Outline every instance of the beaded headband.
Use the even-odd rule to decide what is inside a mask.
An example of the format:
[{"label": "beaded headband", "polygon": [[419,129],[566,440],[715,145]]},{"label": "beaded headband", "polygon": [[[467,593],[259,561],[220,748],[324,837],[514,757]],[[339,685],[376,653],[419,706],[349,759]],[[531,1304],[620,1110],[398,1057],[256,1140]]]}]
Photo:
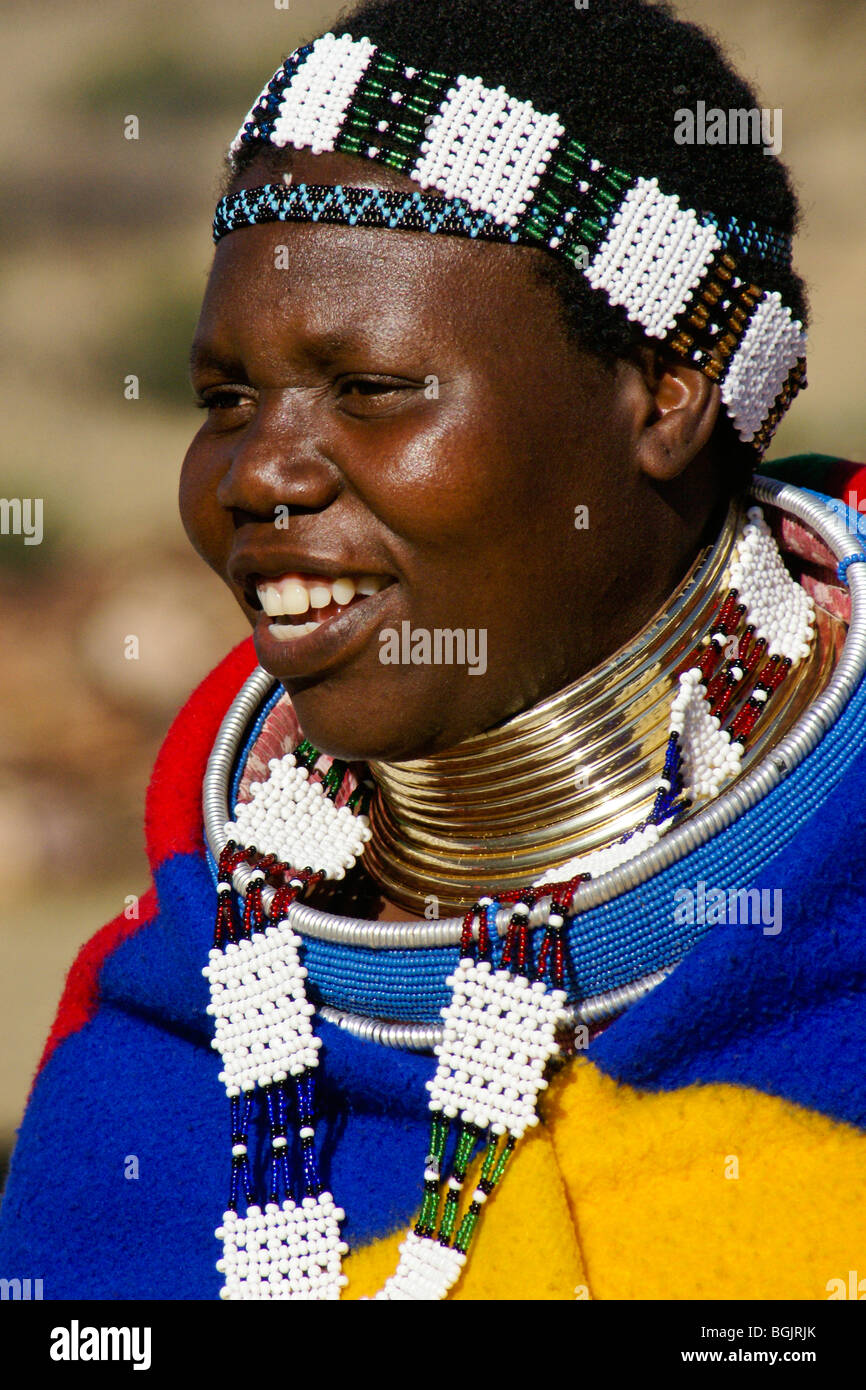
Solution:
[{"label": "beaded headband", "polygon": [[737,272],[743,255],[759,257],[770,269],[790,266],[790,239],[771,228],[682,207],[676,195],[662,192],[656,179],[635,178],[596,159],[568,133],[556,114],[546,115],[475,78],[422,71],[377,48],[369,39],[328,34],[293,52],[264,89],[230,147],[233,154],[254,143],[352,155],[383,163],[442,196],[358,187],[274,184],[229,195],[218,204],[214,222],[214,241],[237,228],[272,221],[324,222],[425,231],[533,246],[564,259],[644,332],[692,363],[720,387],[722,401],[740,439],[762,454],[793,397],[805,386],[805,331],[777,291],[766,292]]}]

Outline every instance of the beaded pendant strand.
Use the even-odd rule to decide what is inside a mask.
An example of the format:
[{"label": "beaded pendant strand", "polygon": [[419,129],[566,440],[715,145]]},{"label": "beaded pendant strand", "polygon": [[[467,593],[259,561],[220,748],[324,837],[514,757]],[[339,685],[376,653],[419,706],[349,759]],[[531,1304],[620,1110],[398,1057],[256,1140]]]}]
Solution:
[{"label": "beaded pendant strand", "polygon": [[[317,751],[305,743],[284,759],[271,761],[270,793],[255,790],[230,827],[235,832],[253,823],[266,840],[266,850],[228,840],[220,855],[215,941],[204,973],[210,984],[215,1047],[221,1054],[230,1110],[232,1153],[230,1198],[217,1237],[223,1242],[221,1298],[229,1299],[337,1299],[346,1280],[340,1265],[347,1248],[338,1229],[344,1214],[319,1179],[314,1144],[314,1078],[319,1041],[312,1032],[313,1005],[306,1000],[298,937],[284,918],[290,905],[328,876],[323,870],[293,869],[272,847],[307,843],[308,828],[296,809],[312,802],[332,856],[330,877],[345,873],[366,830],[363,814],[342,817],[333,805],[342,778],[339,772],[320,784],[308,781]],[[570,881],[479,900],[465,916],[460,961],[448,983],[452,990],[430,1092],[431,1127],[420,1215],[401,1246],[398,1266],[377,1299],[442,1299],[460,1275],[485,1202],[501,1179],[518,1139],[539,1120],[535,1109],[548,1061],[560,1050],[556,1038],[566,1002],[562,932],[578,886],[585,874]],[[256,1191],[251,1168],[249,1139],[256,1103],[266,1108],[270,1145],[266,1192]],[[492,968],[492,938],[499,909],[512,908],[500,969]],[[546,930],[533,968],[528,918],[537,903],[545,905]],[[481,1140],[486,1146],[477,1182],[461,1219],[460,1206],[473,1153]],[[240,865],[252,866],[240,921],[234,911],[233,875]],[[290,1172],[289,1116],[294,1117],[301,1172],[297,1183]],[[457,1129],[444,1199],[439,1201],[451,1128]],[[268,879],[278,882],[268,924],[261,892]],[[290,834],[293,813],[301,821]]]},{"label": "beaded pendant strand", "polygon": [[[278,891],[269,926],[260,901],[266,874],[285,873],[289,866],[229,840],[220,858],[217,920],[214,947],[203,972],[210,985],[209,1013],[215,1018],[214,1044],[224,1063],[220,1076],[230,1101],[232,1159],[229,1203],[217,1235],[223,1242],[223,1256],[216,1266],[226,1277],[220,1296],[226,1299],[337,1299],[345,1280],[339,1264],[347,1246],[340,1240],[339,1223],[345,1217],[319,1179],[314,1144],[314,1074],[320,1042],[312,1032],[313,1006],[307,1002],[303,982],[307,974],[297,952],[302,942],[283,918],[290,903],[324,876],[318,871],[289,872],[289,883]],[[250,1162],[250,1132],[256,1103],[266,1108],[270,1147],[266,1192],[256,1193]],[[231,876],[240,863],[255,864],[241,923],[235,922]],[[289,1124],[293,1115],[300,1155],[301,1180],[295,1185],[289,1167]],[[241,1196],[247,1210],[239,1215]]]},{"label": "beaded pendant strand", "polygon": [[[436,1047],[437,1071],[427,1085],[430,1095],[431,1126],[420,1215],[401,1246],[398,1267],[375,1298],[386,1300],[442,1300],[461,1274],[484,1205],[502,1178],[515,1147],[527,1129],[537,1124],[536,1101],[547,1084],[543,1072],[560,1048],[555,1035],[565,1019],[566,994],[562,987],[561,929],[577,883],[557,885],[561,894],[552,893],[543,945],[533,972],[528,927],[531,908],[542,894],[530,890],[514,902],[515,894],[481,898],[465,917],[460,963],[446,982],[452,990],[452,1000],[442,1012],[444,1027],[442,1042]],[[514,903],[501,966],[495,970],[491,958],[491,934],[498,910],[507,902]],[[458,1225],[459,1211],[472,1158],[478,1145],[483,1149],[480,1174]],[[450,1172],[445,1170],[445,1154],[451,1128],[457,1126]],[[549,989],[543,978],[548,968],[554,987]],[[440,1188],[447,1175],[444,1201]]]},{"label": "beaded pendant strand", "polygon": [[809,654],[815,619],[814,604],[804,589],[788,574],[760,508],[752,507],[735,551],[731,568],[731,588],[722,602],[711,633],[689,659],[679,679],[680,688],[672,706],[669,746],[678,748],[686,800],[716,796],[724,780],[738,774],[743,754],[761,716],[791,671]]}]

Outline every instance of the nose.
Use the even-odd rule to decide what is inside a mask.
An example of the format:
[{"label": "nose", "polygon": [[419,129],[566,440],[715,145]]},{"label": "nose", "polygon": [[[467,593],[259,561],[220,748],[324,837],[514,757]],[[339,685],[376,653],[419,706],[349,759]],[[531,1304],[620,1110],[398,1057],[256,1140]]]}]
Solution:
[{"label": "nose", "polygon": [[311,408],[305,404],[301,390],[261,392],[254,417],[239,435],[230,455],[229,465],[220,479],[216,494],[219,505],[234,515],[237,525],[252,519],[272,521],[278,514],[277,507],[287,507],[290,512],[323,510],[340,492],[340,472],[321,450]]}]

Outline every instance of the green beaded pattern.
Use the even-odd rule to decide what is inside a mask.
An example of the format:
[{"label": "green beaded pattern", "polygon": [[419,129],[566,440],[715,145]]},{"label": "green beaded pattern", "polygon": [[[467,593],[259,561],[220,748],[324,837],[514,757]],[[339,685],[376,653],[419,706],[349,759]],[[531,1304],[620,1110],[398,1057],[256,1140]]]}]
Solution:
[{"label": "green beaded pattern", "polygon": [[456,1149],[452,1164],[452,1174],[445,1200],[438,1235],[439,1242],[450,1246],[457,1220],[459,1201],[476,1141],[478,1132],[474,1127],[462,1124],[459,1131]]},{"label": "green beaded pattern", "polygon": [[[320,776],[324,795],[335,802],[349,774],[349,763],[335,759],[327,770]],[[294,750],[294,755],[297,766],[305,768],[311,775],[322,755],[320,751],[307,739],[303,739]],[[349,810],[356,814],[367,815],[373,792],[373,788],[360,783],[345,802]]]},{"label": "green beaded pattern", "polygon": [[[492,1134],[489,1140],[477,1188],[488,1197],[501,1180],[516,1143],[514,1137],[509,1135],[500,1149],[500,1139]],[[481,1213],[481,1203],[473,1198],[463,1218],[454,1241],[455,1248],[466,1254],[476,1229]]]},{"label": "green beaded pattern", "polygon": [[607,233],[610,220],[628,190],[635,182],[628,174],[615,168],[607,168],[590,158],[585,146],[575,139],[569,139],[554,154],[540,181],[535,197],[522,222],[522,228],[528,237],[549,250],[552,239],[555,249],[579,268],[584,267]]},{"label": "green beaded pattern", "polygon": [[439,1176],[443,1167],[445,1147],[450,1126],[450,1121],[439,1112],[434,1112],[431,1124],[431,1130],[425,1167],[437,1175],[425,1179],[421,1210],[415,1227],[416,1235],[431,1237],[435,1236],[439,1206]]},{"label": "green beaded pattern", "polygon": [[[444,74],[419,72],[409,79],[402,63],[390,54],[377,50],[360,82],[335,144],[337,151],[366,158],[371,148],[378,150],[377,158],[402,174],[408,174],[415,162],[429,121],[441,105],[449,86],[449,80]],[[400,89],[403,99],[397,107],[391,103],[391,93]],[[379,131],[379,123],[388,120],[388,131]]]},{"label": "green beaded pattern", "polygon": [[[335,143],[336,150],[356,157],[373,158],[409,176],[420,155],[428,123],[439,111],[453,80],[443,73],[408,70],[396,56],[377,50],[359,83]],[[540,178],[539,187],[527,212],[520,217],[517,239],[549,248],[551,241],[562,256],[581,269],[605,236],[610,218],[634,180],[624,172],[592,160],[582,142],[571,138],[555,151]],[[399,105],[392,102],[393,93],[399,94]],[[378,129],[387,120],[387,130]]]},{"label": "green beaded pattern", "polygon": [[297,765],[310,771],[321,754],[308,740],[304,739],[297,747],[294,751],[294,755]]},{"label": "green beaded pattern", "polygon": [[[452,1246],[466,1256],[480,1219],[482,1203],[473,1195],[458,1226],[459,1208],[469,1168],[477,1143],[484,1133],[475,1126],[461,1123],[458,1130],[449,1183],[440,1215],[440,1185],[443,1175],[445,1150],[450,1129],[450,1120],[438,1111],[433,1113],[426,1166],[431,1176],[425,1178],[421,1209],[414,1229],[417,1236],[437,1240],[441,1245]],[[492,1132],[488,1136],[476,1189],[487,1198],[501,1181],[516,1144],[515,1136],[507,1135],[502,1139]]]},{"label": "green beaded pattern", "polygon": [[334,760],[324,777],[322,784],[326,794],[331,800],[335,801],[348,771],[348,766],[344,761]]}]

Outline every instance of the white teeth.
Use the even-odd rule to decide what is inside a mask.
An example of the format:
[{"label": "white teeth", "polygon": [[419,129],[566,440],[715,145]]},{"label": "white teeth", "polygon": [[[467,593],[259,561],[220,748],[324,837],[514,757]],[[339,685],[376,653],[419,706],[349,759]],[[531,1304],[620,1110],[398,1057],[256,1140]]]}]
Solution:
[{"label": "white teeth", "polygon": [[270,616],[280,615],[284,611],[278,589],[272,585],[265,585],[258,588],[257,593],[263,609],[266,614]]},{"label": "white teeth", "polygon": [[311,609],[318,610],[326,608],[333,602],[342,607],[351,603],[356,594],[368,596],[379,592],[388,582],[384,576],[362,575],[357,580],[342,576],[331,581],[324,578],[304,579],[289,576],[275,580],[264,582],[257,586],[257,594],[263,610],[270,617],[301,616]]},{"label": "white teeth", "polygon": [[326,584],[322,583],[313,586],[309,591],[309,599],[311,607],[315,609],[321,609],[327,607],[332,601],[332,595],[330,587]]},{"label": "white teeth", "polygon": [[366,596],[373,594],[381,590],[386,585],[386,579],[382,576],[366,575],[359,578],[356,582],[356,593]]},{"label": "white teeth", "polygon": [[308,612],[310,604],[309,592],[304,584],[297,580],[283,580],[279,585],[280,596],[283,607],[282,612],[291,616],[298,616]]},{"label": "white teeth", "polygon": [[269,631],[274,638],[281,642],[291,642],[315,630],[321,625],[317,622],[313,621],[302,624],[284,624],[274,623],[269,625]]},{"label": "white teeth", "polygon": [[348,578],[340,578],[332,582],[331,587],[334,600],[338,605],[345,605],[351,602],[355,595],[355,584],[353,580]]}]

